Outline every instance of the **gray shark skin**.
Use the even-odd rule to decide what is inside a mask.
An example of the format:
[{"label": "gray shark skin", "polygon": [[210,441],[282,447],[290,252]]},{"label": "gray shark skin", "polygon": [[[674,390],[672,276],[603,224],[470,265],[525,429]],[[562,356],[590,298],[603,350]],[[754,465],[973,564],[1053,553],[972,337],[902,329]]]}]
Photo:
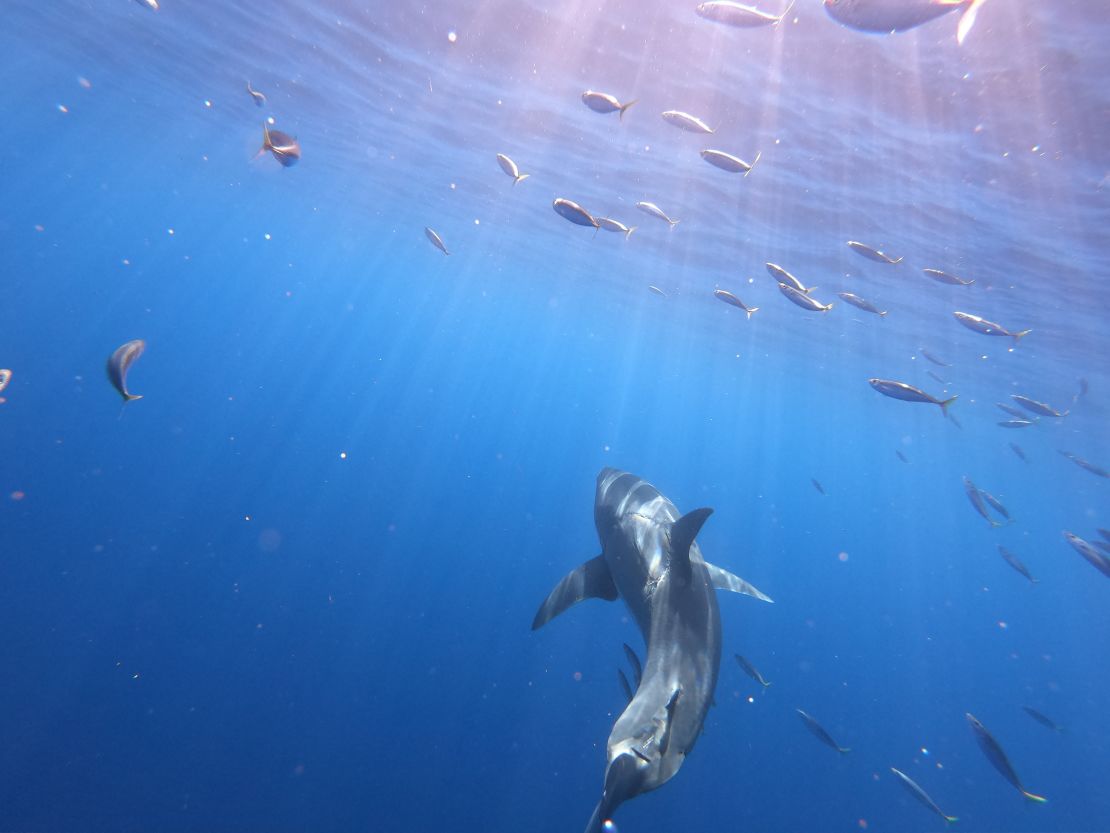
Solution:
[{"label": "gray shark skin", "polygon": [[607,744],[607,764],[602,795],[587,826],[586,833],[597,833],[621,803],[661,786],[677,773],[699,736],[716,687],[721,655],[721,627],[715,589],[724,589],[772,601],[747,582],[705,561],[694,539],[712,509],[698,509],[684,515],[652,485],[631,474],[606,467],[598,474],[595,501],[595,522],[603,552],[565,576],[540,607],[532,624],[533,631],[577,602],[587,598],[623,599],[640,630],[648,649],[642,677],[631,701],[615,722]]}]

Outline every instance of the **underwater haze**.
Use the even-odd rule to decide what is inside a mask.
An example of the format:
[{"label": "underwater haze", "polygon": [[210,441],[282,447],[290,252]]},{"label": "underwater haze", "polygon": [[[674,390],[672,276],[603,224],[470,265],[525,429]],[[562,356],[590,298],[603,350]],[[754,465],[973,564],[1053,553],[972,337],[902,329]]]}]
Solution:
[{"label": "underwater haze", "polygon": [[[11,0],[0,29],[4,114],[0,367],[11,372],[0,403],[0,832],[582,831],[602,792],[608,733],[627,702],[616,675],[645,644],[623,602],[585,601],[533,633],[535,610],[562,576],[600,551],[593,515],[595,477],[607,465],[645,478],[681,509],[714,508],[697,540],[707,559],[747,579],[775,601],[719,594],[724,643],[719,680],[701,739],[670,783],[621,806],[612,819],[622,832],[705,831],[925,833],[947,827],[890,772],[905,772],[967,833],[1110,832],[1110,650],[1110,537],[1110,311],[1110,7],[1093,0],[989,0],[962,44],[956,43],[961,8],[898,34],[868,34],[834,20],[819,0],[800,0],[777,22],[745,29],[699,15],[696,0],[237,3],[189,0]],[[1022,796],[984,753],[964,714],[984,723],[1037,803]],[[558,198],[636,229],[628,234],[576,224],[551,209]],[[123,374],[126,403],[104,372],[112,351],[139,338],[146,348]],[[764,264],[779,264],[812,292],[788,298]],[[822,746],[794,711],[810,713],[849,754]],[[634,103],[620,114],[587,107],[586,90]],[[660,117],[673,109],[701,119],[713,133],[691,133]],[[747,175],[706,163],[710,148],[752,164]],[[927,399],[893,399],[868,382],[903,382]],[[1013,337],[986,335],[952,313],[973,315]],[[763,689],[732,656],[741,653],[772,683]],[[1002,559],[999,546],[1023,561],[1035,584]],[[784,0],[757,0],[769,16],[787,10]],[[647,215],[636,203],[651,202],[678,224]],[[867,300],[884,316],[855,307],[838,292]],[[529,175],[514,184],[498,153]],[[860,256],[857,240],[898,263]],[[1089,541],[1086,561],[1063,533]],[[943,284],[927,268],[974,283]],[[713,296],[732,292],[753,314]]]}]

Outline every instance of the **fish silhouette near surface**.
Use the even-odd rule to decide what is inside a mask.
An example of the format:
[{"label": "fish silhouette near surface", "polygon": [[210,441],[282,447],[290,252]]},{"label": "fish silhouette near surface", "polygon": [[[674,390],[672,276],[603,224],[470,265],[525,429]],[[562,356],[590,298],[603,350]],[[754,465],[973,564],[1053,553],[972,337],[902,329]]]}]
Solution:
[{"label": "fish silhouette near surface", "polygon": [[731,173],[742,173],[746,177],[761,157],[761,152],[757,152],[753,160],[749,163],[734,155],[719,150],[705,149],[700,152],[701,157],[711,165]]},{"label": "fish silhouette near surface", "polygon": [[987,320],[977,315],[957,311],[952,314],[957,321],[967,328],[984,335],[1009,337],[1014,339],[1014,347],[1023,338],[1033,330],[1029,329],[1018,331],[1010,331],[998,324]]},{"label": "fish silhouette near surface", "polygon": [[266,103],[266,96],[261,92],[253,88],[249,80],[246,83],[246,89],[257,107],[263,107]]},{"label": "fish silhouette near surface", "polygon": [[784,283],[778,283],[780,292],[794,304],[806,310],[822,312],[827,312],[833,308],[833,303],[823,304],[804,292],[800,291],[789,285]]},{"label": "fish silhouette near surface", "polygon": [[429,227],[425,227],[424,231],[427,238],[431,244],[445,255],[449,255],[450,253],[440,235],[433,229]]},{"label": "fish silhouette near surface", "polygon": [[1063,727],[1041,712],[1031,707],[1023,706],[1022,708],[1032,719],[1049,729],[1056,732],[1063,732]]},{"label": "fish silhouette near surface", "polygon": [[953,396],[944,400],[940,400],[911,385],[900,381],[872,378],[868,381],[872,388],[885,396],[907,402],[934,404],[940,407],[943,415],[948,416],[948,409],[959,396]]},{"label": "fish silhouette near surface", "polygon": [[1105,576],[1110,577],[1110,559],[1087,541],[1068,531],[1064,531],[1063,535],[1072,548]]},{"label": "fish silhouette near surface", "polygon": [[921,271],[927,276],[940,283],[951,285],[968,286],[974,283],[974,280],[966,280],[940,270],[926,268]]},{"label": "fish silhouette near surface", "polygon": [[528,178],[531,175],[520,173],[518,166],[511,158],[504,154],[498,153],[496,157],[499,166],[505,174],[513,178],[513,186]]},{"label": "fish silhouette near surface", "polygon": [[623,120],[623,116],[627,110],[633,106],[637,101],[636,99],[622,103],[612,95],[587,89],[581,97],[584,104],[595,112],[603,114],[614,112],[619,112],[619,120]]},{"label": "fish silhouette near surface", "polygon": [[695,10],[698,15],[705,19],[739,28],[755,28],[773,25],[781,22],[793,7],[793,1],[781,15],[775,15],[761,10],[753,6],[727,0],[709,0],[698,5]]},{"label": "fish silhouette near surface", "polygon": [[960,18],[957,28],[957,42],[962,44],[973,26],[980,8],[987,0],[824,0],[824,5],[829,16],[846,27],[867,33],[886,34],[906,31],[929,22],[953,11],[961,10]]},{"label": "fish silhouette near surface", "polygon": [[851,752],[850,748],[839,746],[831,736],[811,715],[800,709],[796,709],[797,713],[810,732],[824,744],[835,750],[842,755]]},{"label": "fish silhouette near surface", "polygon": [[748,320],[760,308],[746,306],[742,300],[732,293],[726,290],[717,289],[714,292],[714,296],[725,303],[743,310],[747,315]]},{"label": "fish silhouette near surface", "polygon": [[800,292],[808,294],[818,287],[815,286],[807,288],[801,281],[777,264],[766,262],[765,266],[768,272],[778,283],[787,285]]},{"label": "fish silhouette near surface", "polygon": [[144,352],[146,344],[141,338],[127,342],[119,347],[112,353],[107,362],[107,374],[111,383],[126,402],[137,400],[143,396],[130,393],[127,387],[127,377],[131,367]]},{"label": "fish silhouette near surface", "polygon": [[623,599],[646,642],[647,652],[642,678],[630,702],[614,723],[606,748],[606,768],[602,793],[585,833],[599,833],[622,803],[665,784],[678,772],[700,734],[714,695],[721,658],[721,624],[715,590],[729,590],[771,601],[750,584],[705,560],[695,539],[712,510],[705,508],[683,514],[652,485],[630,473],[604,467],[597,478],[594,515],[602,553],[573,570],[558,583],[537,611],[532,625],[533,631],[584,598]]},{"label": "fish silhouette near surface", "polygon": [[599,225],[596,219],[580,205],[573,201],[561,198],[558,198],[553,201],[553,208],[555,212],[572,223],[597,229]]},{"label": "fish silhouette near surface", "polygon": [[881,251],[875,249],[863,243],[856,241],[848,241],[847,244],[852,250],[864,257],[875,262],[891,265],[899,264],[903,259],[903,257],[893,258]]},{"label": "fish silhouette near surface", "polygon": [[908,775],[891,766],[891,772],[896,775],[901,783],[910,793],[916,799],[926,807],[945,820],[946,823],[953,823],[959,819],[955,816],[946,815],[927,793],[912,779]]},{"label": "fish silhouette near surface", "polygon": [[672,228],[682,220],[670,218],[659,206],[652,202],[640,201],[635,204],[639,210],[648,215],[664,221]]}]

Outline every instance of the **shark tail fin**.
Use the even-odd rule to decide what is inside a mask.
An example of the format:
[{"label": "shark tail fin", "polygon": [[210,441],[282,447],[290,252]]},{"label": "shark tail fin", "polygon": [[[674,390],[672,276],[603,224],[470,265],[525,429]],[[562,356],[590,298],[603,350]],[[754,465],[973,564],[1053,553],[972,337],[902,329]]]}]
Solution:
[{"label": "shark tail fin", "polygon": [[608,567],[602,556],[597,556],[571,571],[559,582],[539,608],[532,624],[532,631],[541,627],[548,621],[578,602],[588,598],[601,598],[611,602],[619,596]]},{"label": "shark tail fin", "polygon": [[670,529],[671,559],[670,566],[684,586],[690,582],[692,571],[690,559],[690,550],[698,533],[713,511],[711,508],[699,508],[687,513],[672,524]]}]

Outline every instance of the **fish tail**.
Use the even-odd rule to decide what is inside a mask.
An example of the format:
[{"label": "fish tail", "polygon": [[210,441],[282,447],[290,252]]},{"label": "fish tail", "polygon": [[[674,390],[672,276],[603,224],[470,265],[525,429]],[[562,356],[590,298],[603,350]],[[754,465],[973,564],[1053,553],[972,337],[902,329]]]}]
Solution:
[{"label": "fish tail", "polygon": [[746,310],[748,321],[751,317],[757,310],[758,312],[759,308],[747,308]]},{"label": "fish tail", "polygon": [[124,393],[124,401],[129,402],[141,399],[144,397],[141,395],[137,395],[128,393]]},{"label": "fish tail", "polygon": [[946,823],[950,824],[958,821],[958,817],[954,816],[944,815],[944,820],[945,818]]},{"label": "fish tail", "polygon": [[940,406],[945,417],[949,416],[948,415],[948,408],[958,397],[958,395],[942,401],[938,403]]},{"label": "fish tail", "polygon": [[878,313],[880,317],[884,317],[887,315],[888,311],[882,311]]},{"label": "fish tail", "polygon": [[628,228],[629,229],[625,232],[626,240],[627,240],[636,229],[638,227],[634,226],[633,226]]},{"label": "fish tail", "polygon": [[896,258],[898,259],[891,260],[889,261],[892,265],[897,264],[903,261],[904,260],[904,256],[900,257]]},{"label": "fish tail", "polygon": [[986,0],[971,0],[968,6],[961,15],[958,25],[957,32],[957,44],[961,46],[974,24],[979,10]]},{"label": "fish tail", "polygon": [[802,291],[807,295],[819,288],[819,287],[815,285],[804,289]]},{"label": "fish tail", "polygon": [[758,151],[755,157],[752,161],[748,168],[744,173],[744,177],[747,177],[751,172],[754,167],[761,157],[761,151]]},{"label": "fish tail", "polygon": [[1014,346],[1017,346],[1021,339],[1027,335],[1032,332],[1032,329],[1027,329],[1013,334]]},{"label": "fish tail", "polygon": [[821,311],[826,313],[832,309],[834,305],[833,302],[831,302],[825,306]]},{"label": "fish tail", "polygon": [[676,219],[672,220],[668,220],[668,222],[671,228],[672,228],[681,222],[680,220]]},{"label": "fish tail", "polygon": [[1039,803],[1047,803],[1047,798],[1039,795],[1034,794],[1025,790],[1022,790],[1022,795],[1028,799],[1034,802]]},{"label": "fish tail", "polygon": [[851,748],[843,747],[837,747],[837,751],[842,755],[846,754],[851,752]]},{"label": "fish tail", "polygon": [[264,122],[263,128],[264,130],[262,145],[252,159],[256,159],[265,154],[267,151],[272,149],[272,144],[268,127]]},{"label": "fish tail", "polygon": [[513,186],[522,181],[529,178],[530,174],[520,174],[514,178]]},{"label": "fish tail", "polygon": [[623,116],[626,110],[628,109],[638,102],[638,99],[634,99],[627,102],[620,107],[619,112],[619,120],[623,120]]}]

